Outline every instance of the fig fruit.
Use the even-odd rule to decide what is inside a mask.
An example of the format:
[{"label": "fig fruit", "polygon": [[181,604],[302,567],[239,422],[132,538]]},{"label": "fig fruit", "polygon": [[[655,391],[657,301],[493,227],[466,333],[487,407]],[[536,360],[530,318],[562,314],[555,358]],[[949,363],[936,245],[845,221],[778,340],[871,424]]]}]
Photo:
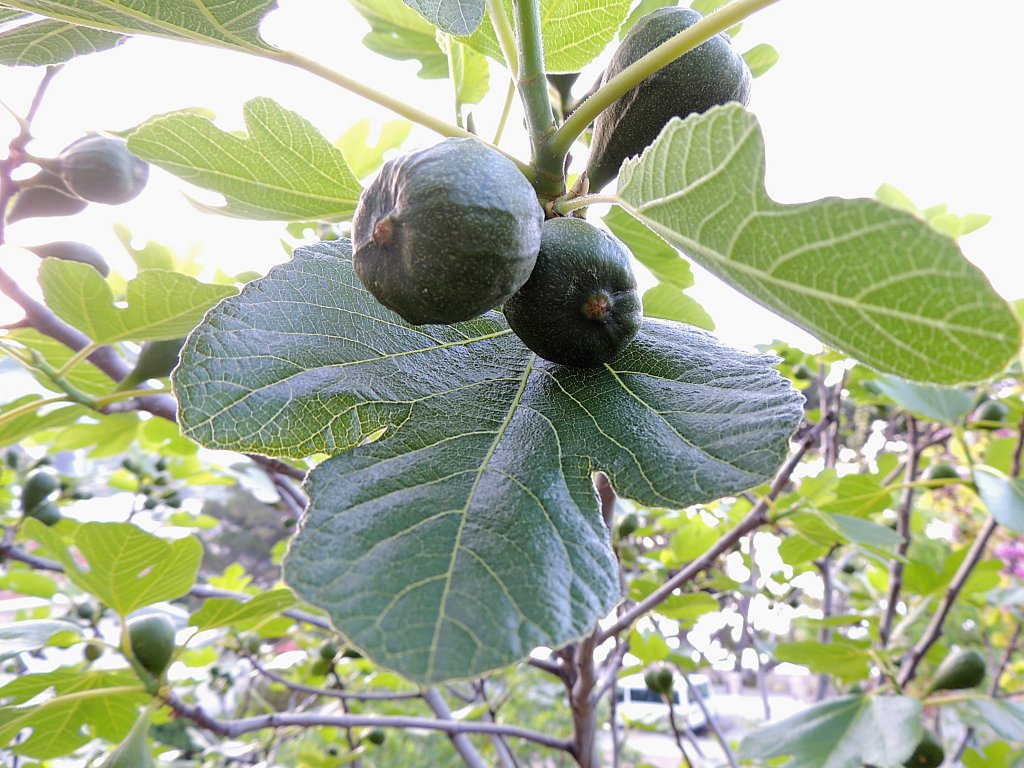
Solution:
[{"label": "fig fruit", "polygon": [[413,151],[385,163],[375,180],[363,191],[353,219],[354,268],[362,283],[378,301],[412,324],[451,323],[472,319],[503,303],[527,281],[536,260],[544,214],[530,183],[512,161],[476,140],[451,138],[425,149]]},{"label": "fig fruit", "polygon": [[38,507],[58,488],[59,483],[55,475],[48,471],[37,471],[29,475],[22,488],[21,505],[24,512],[30,514]]},{"label": "fig fruit", "polygon": [[987,667],[984,657],[977,651],[972,648],[951,653],[939,664],[927,693],[943,690],[959,690],[977,687],[985,678]]},{"label": "fig fruit", "polygon": [[639,330],[642,320],[642,307],[626,247],[613,236],[578,218],[554,218],[544,223],[537,263],[528,281],[502,307],[509,325],[525,345],[544,359],[569,366],[596,367],[615,358]]},{"label": "fig fruit", "polygon": [[175,646],[175,633],[172,625],[166,617],[158,615],[150,615],[129,622],[128,629],[132,655],[140,665],[155,677],[160,678],[169,665]]},{"label": "fig fruit", "polygon": [[48,526],[56,525],[62,518],[62,514],[57,504],[51,501],[43,501],[25,514],[38,520]]},{"label": "fig fruit", "polygon": [[971,419],[972,422],[981,422],[974,425],[975,428],[991,430],[997,428],[996,423],[1000,423],[1004,422],[1009,414],[1009,407],[1005,404],[997,400],[987,400],[980,405],[974,413]]},{"label": "fig fruit", "polygon": [[88,207],[88,203],[71,192],[58,175],[49,171],[43,171],[27,181],[19,182],[20,189],[14,198],[13,203],[7,214],[7,222],[11,223],[28,218],[68,216],[79,213]]},{"label": "fig fruit", "polygon": [[102,254],[92,246],[83,243],[72,241],[59,241],[35,246],[27,246],[26,249],[34,253],[41,259],[50,258],[55,258],[83,263],[93,267],[104,277],[109,276],[110,268]]},{"label": "fig fruit", "polygon": [[[704,112],[714,106],[732,101],[748,103],[752,75],[743,57],[733,50],[729,37],[721,32],[648,77],[602,112],[595,121],[587,170],[590,192],[599,190],[615,177],[625,159],[640,153],[653,142],[672,117]],[[668,7],[656,10],[638,20],[615,51],[602,77],[602,85],[661,44],[702,19],[701,14],[689,8]]]},{"label": "fig fruit", "polygon": [[666,696],[672,693],[674,681],[674,677],[671,669],[664,667],[655,667],[647,670],[644,675],[644,681],[650,691]]},{"label": "fig fruit", "polygon": [[938,768],[943,762],[945,758],[945,753],[941,744],[930,730],[925,729],[921,739],[911,756],[902,764],[906,768]]},{"label": "fig fruit", "polygon": [[61,178],[68,189],[78,197],[91,202],[110,204],[122,204],[138,196],[145,187],[149,173],[149,164],[130,153],[122,140],[98,135],[88,135],[74,142],[64,149],[57,158],[56,166]]},{"label": "fig fruit", "polygon": [[928,466],[922,475],[923,479],[929,481],[933,480],[956,479],[961,479],[959,473],[955,467],[945,462],[939,462]]},{"label": "fig fruit", "polygon": [[151,341],[143,343],[134,367],[118,385],[118,390],[128,390],[150,379],[157,379],[169,376],[171,372],[178,362],[180,351],[185,341],[184,337],[172,339]]}]

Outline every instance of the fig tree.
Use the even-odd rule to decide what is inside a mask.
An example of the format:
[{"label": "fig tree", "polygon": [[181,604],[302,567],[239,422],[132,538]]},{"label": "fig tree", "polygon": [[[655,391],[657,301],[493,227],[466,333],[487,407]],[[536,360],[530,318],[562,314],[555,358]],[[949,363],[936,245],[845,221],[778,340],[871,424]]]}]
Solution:
[{"label": "fig tree", "polygon": [[525,345],[544,359],[569,366],[595,367],[615,358],[639,330],[642,320],[642,308],[626,247],[613,236],[579,218],[553,218],[544,223],[540,250],[534,270],[526,284],[507,301],[503,308],[509,325]]},{"label": "fig tree", "polygon": [[92,202],[110,204],[121,204],[138,196],[146,185],[149,173],[149,164],[130,153],[122,140],[98,135],[88,135],[74,142],[65,148],[58,157],[55,165],[61,178],[68,189],[79,198]]},{"label": "fig tree", "polygon": [[378,301],[412,324],[453,323],[471,319],[503,303],[527,281],[537,257],[544,214],[530,183],[512,161],[473,138],[450,138],[436,145],[407,153],[386,163],[372,183],[363,191],[353,219],[354,269],[363,284]]},{"label": "fig tree", "polygon": [[152,615],[129,621],[128,630],[132,655],[140,665],[155,677],[160,678],[169,664],[175,647],[175,633],[172,625],[166,617],[158,615]]},{"label": "fig tree", "polygon": [[[599,190],[615,177],[625,159],[640,153],[653,142],[672,117],[704,112],[714,106],[734,101],[745,105],[749,98],[751,73],[743,57],[733,50],[728,36],[721,32],[648,77],[602,112],[595,121],[587,170],[590,192]],[[602,85],[670,38],[701,20],[701,14],[689,8],[668,7],[656,10],[638,20],[614,53],[602,77]]]}]

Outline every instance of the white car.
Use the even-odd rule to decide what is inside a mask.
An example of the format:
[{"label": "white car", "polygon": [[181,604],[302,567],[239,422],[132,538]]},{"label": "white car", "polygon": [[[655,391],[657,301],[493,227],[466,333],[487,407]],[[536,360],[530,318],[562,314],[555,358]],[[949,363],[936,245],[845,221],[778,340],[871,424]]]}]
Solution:
[{"label": "white car", "polygon": [[[628,675],[617,682],[616,694],[616,714],[621,723],[636,722],[664,729],[669,729],[669,708],[664,698],[647,687],[642,675]],[[674,680],[673,707],[677,721],[681,727],[684,722],[694,732],[702,731],[707,725],[707,719],[698,703],[691,696],[685,680],[677,675]],[[709,711],[713,712],[712,695],[710,681],[706,675],[690,674],[689,679],[700,695]]]}]

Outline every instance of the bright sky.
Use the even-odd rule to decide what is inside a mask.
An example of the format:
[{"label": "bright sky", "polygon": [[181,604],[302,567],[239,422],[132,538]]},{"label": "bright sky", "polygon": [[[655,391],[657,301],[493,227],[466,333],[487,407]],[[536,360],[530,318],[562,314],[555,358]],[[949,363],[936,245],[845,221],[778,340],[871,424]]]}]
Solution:
[{"label": "bright sky", "polygon": [[[766,137],[769,193],[780,202],[801,202],[825,196],[870,196],[883,181],[893,184],[922,206],[948,202],[955,213],[991,213],[993,222],[963,241],[964,252],[1008,299],[1024,297],[1020,185],[1024,175],[1018,73],[1024,3],[938,0],[782,0],[748,21],[735,43],[741,51],[767,41],[781,52],[781,62],[754,85],[750,108],[759,116]],[[367,114],[379,123],[392,117],[387,111],[301,71],[248,57],[181,43],[136,38],[115,50],[76,59],[56,78],[37,120],[33,152],[52,155],[87,130],[129,128],[158,113],[196,106],[214,111],[222,128],[241,129],[241,104],[255,96],[268,96],[307,117],[331,140]],[[34,256],[13,246],[79,238],[101,248],[118,270],[131,273],[131,264],[110,230],[114,220],[128,223],[140,241],[157,240],[183,251],[202,242],[202,260],[230,271],[263,270],[286,259],[280,223],[252,222],[198,214],[182,196],[183,183],[155,169],[148,189],[132,203],[114,208],[96,205],[79,217],[28,220],[11,226],[0,261],[28,285],[38,264]],[[341,0],[282,0],[263,28],[266,38],[447,118],[452,102],[446,81],[422,81],[414,76],[418,65],[391,61],[363,50],[359,43],[368,26]],[[700,272],[693,294],[711,313],[725,342],[746,347],[780,337],[808,346],[814,343],[779,319]],[[4,68],[0,70],[0,99],[23,113],[41,71]],[[496,99],[478,109],[477,126],[485,137],[493,133]],[[513,117],[504,147],[527,155]],[[13,121],[0,110],[0,147],[16,129]],[[495,95],[504,96],[506,79],[502,68],[491,67]],[[428,130],[416,130],[406,146],[438,140]],[[0,300],[0,323],[17,318],[16,310]],[[598,75],[597,65],[579,80],[585,89]]]}]

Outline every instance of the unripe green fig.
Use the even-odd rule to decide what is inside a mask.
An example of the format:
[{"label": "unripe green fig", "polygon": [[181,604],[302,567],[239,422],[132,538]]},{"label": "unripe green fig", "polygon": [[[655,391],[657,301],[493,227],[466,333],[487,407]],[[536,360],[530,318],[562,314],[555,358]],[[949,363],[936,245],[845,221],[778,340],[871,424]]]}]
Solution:
[{"label": "unripe green fig", "polygon": [[513,162],[473,138],[450,138],[436,145],[408,153],[385,163],[377,177],[363,192],[353,218],[354,268],[362,283],[378,301],[412,324],[451,323],[472,319],[503,303],[527,281],[536,260],[544,215],[533,188]]},{"label": "unripe green fig", "polygon": [[72,241],[58,241],[35,246],[27,246],[26,249],[33,252],[41,259],[54,258],[86,264],[94,268],[105,277],[110,274],[110,268],[103,256],[98,250],[88,244]]},{"label": "unripe green fig", "polygon": [[613,236],[575,217],[550,219],[544,223],[537,263],[528,281],[503,306],[508,324],[525,345],[544,359],[567,366],[595,367],[614,359],[639,331],[642,321],[642,307],[626,248]]},{"label": "unripe green fig", "polygon": [[674,677],[672,671],[667,667],[654,667],[647,670],[644,675],[644,681],[650,691],[666,696],[672,693],[674,682]]},{"label": "unripe green fig", "polygon": [[353,647],[347,646],[342,653],[342,658],[359,659],[363,658],[363,654]]},{"label": "unripe green fig", "polygon": [[139,717],[124,740],[107,758],[102,764],[100,768],[154,768],[155,764],[148,743],[148,737],[150,725],[150,710],[146,709]]},{"label": "unripe green fig", "polygon": [[333,661],[319,657],[313,662],[310,668],[310,673],[315,676],[320,677],[326,676],[333,668]]},{"label": "unripe green fig", "polygon": [[622,518],[618,526],[618,534],[620,538],[625,538],[631,535],[636,530],[639,525],[639,519],[635,513],[629,513]]},{"label": "unripe green fig", "polygon": [[338,652],[338,648],[334,643],[327,641],[319,648],[319,654],[321,658],[329,662],[334,660]]},{"label": "unripe green fig", "polygon": [[48,526],[56,525],[62,518],[62,514],[57,504],[51,501],[44,501],[26,513],[26,516],[34,518]]},{"label": "unripe green fig", "polygon": [[118,386],[119,391],[133,388],[139,384],[150,379],[157,379],[169,376],[171,372],[178,362],[180,351],[185,341],[184,337],[180,338],[145,342],[142,346],[134,367]]},{"label": "unripe green fig", "polygon": [[383,744],[386,738],[385,732],[381,729],[373,729],[368,732],[364,738],[370,743],[374,745],[379,745]]},{"label": "unripe green fig", "polygon": [[[590,192],[600,190],[618,174],[621,165],[626,158],[639,154],[654,141],[672,117],[704,112],[717,105],[735,101],[745,105],[749,98],[751,73],[743,57],[733,50],[729,37],[721,32],[651,75],[617,100],[596,118],[587,170]],[[616,50],[602,77],[602,85],[670,38],[701,20],[702,16],[690,8],[669,7],[656,10],[638,20]]]},{"label": "unripe green fig", "polygon": [[960,479],[960,475],[956,468],[948,463],[944,462],[938,462],[927,467],[922,476],[923,480],[933,480]]},{"label": "unripe green fig", "polygon": [[950,653],[942,662],[937,669],[927,692],[930,693],[942,690],[957,690],[974,688],[981,684],[985,677],[987,669],[985,658],[975,649],[966,649]]},{"label": "unripe green fig", "polygon": [[57,478],[51,471],[37,471],[28,476],[24,484],[22,490],[21,502],[22,508],[26,513],[30,513],[44,502],[50,494],[57,490],[59,483]]},{"label": "unripe green fig", "polygon": [[72,194],[58,174],[44,170],[27,181],[19,182],[20,187],[7,214],[7,222],[10,223],[29,218],[66,216],[79,213],[88,207],[88,202]]},{"label": "unripe green fig", "polygon": [[90,661],[94,661],[100,658],[103,653],[103,647],[96,643],[86,643],[83,649],[83,655],[86,660]]},{"label": "unripe green fig", "polygon": [[63,150],[57,158],[56,167],[65,185],[74,195],[91,202],[110,204],[122,204],[138,196],[146,185],[149,173],[149,164],[130,153],[123,140],[97,135],[90,135],[77,140]]},{"label": "unripe green fig", "polygon": [[938,768],[943,762],[945,758],[944,748],[931,731],[925,728],[921,739],[912,755],[902,764],[906,768]]},{"label": "unripe green fig", "polygon": [[141,666],[157,678],[161,677],[169,664],[175,648],[175,632],[171,623],[166,617],[159,615],[150,615],[129,622],[128,629],[132,655]]},{"label": "unripe green fig", "polygon": [[974,413],[971,420],[973,422],[984,422],[976,425],[977,428],[984,429],[993,429],[997,428],[995,422],[1003,423],[1009,414],[1009,407],[1005,404],[997,400],[987,400],[980,405]]}]

